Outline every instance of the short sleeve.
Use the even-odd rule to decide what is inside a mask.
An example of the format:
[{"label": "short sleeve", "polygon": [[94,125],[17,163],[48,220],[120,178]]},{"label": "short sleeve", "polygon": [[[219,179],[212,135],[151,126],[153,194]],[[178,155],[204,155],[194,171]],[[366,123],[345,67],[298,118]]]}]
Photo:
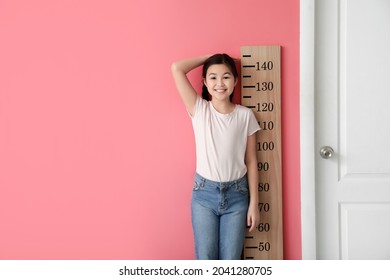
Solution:
[{"label": "short sleeve", "polygon": [[203,111],[205,106],[204,102],[208,102],[206,101],[198,95],[197,94],[194,110],[192,116],[188,111],[189,116],[193,119],[196,118],[197,115],[202,114],[202,110]]},{"label": "short sleeve", "polygon": [[255,116],[252,110],[249,110],[249,118],[248,131],[247,136],[250,136],[261,129]]}]

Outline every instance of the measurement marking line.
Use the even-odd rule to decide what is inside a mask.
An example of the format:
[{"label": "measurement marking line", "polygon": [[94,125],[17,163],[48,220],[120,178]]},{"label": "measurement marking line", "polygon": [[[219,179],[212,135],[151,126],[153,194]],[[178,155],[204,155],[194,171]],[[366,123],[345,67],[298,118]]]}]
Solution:
[{"label": "measurement marking line", "polygon": [[245,257],[245,259],[254,259],[254,257]]},{"label": "measurement marking line", "polygon": [[243,96],[243,98],[252,98],[252,96]]},{"label": "measurement marking line", "polygon": [[259,247],[255,246],[247,246],[244,248],[249,249],[256,249]]},{"label": "measurement marking line", "polygon": [[244,54],[243,57],[251,57],[251,55],[249,54]]},{"label": "measurement marking line", "polygon": [[243,86],[243,88],[256,88],[256,86]]},{"label": "measurement marking line", "polygon": [[[250,105],[248,106],[245,107],[252,109],[257,107],[256,106]],[[258,122],[259,124],[261,123],[259,122]]]},{"label": "measurement marking line", "polygon": [[255,237],[251,236],[245,236],[245,239],[253,239]]},{"label": "measurement marking line", "polygon": [[243,75],[243,78],[251,78],[253,76],[249,75]]},{"label": "measurement marking line", "polygon": [[244,68],[254,68],[257,66],[255,65],[243,65]]}]

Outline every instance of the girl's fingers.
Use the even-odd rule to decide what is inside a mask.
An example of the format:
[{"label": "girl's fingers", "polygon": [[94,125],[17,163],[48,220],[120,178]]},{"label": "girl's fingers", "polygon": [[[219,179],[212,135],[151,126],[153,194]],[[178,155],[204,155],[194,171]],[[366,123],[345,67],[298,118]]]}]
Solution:
[{"label": "girl's fingers", "polygon": [[248,216],[247,220],[247,224],[250,228],[249,227],[249,232],[251,232],[254,228],[254,223],[252,217],[253,216]]}]

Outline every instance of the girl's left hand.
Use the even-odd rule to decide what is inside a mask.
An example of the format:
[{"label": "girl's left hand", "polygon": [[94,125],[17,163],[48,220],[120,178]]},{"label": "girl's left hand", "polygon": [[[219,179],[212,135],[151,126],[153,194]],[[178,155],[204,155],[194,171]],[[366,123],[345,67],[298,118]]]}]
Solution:
[{"label": "girl's left hand", "polygon": [[252,203],[251,202],[248,209],[247,218],[247,226],[250,227],[249,229],[249,233],[250,232],[256,228],[260,221],[260,215],[256,204]]}]

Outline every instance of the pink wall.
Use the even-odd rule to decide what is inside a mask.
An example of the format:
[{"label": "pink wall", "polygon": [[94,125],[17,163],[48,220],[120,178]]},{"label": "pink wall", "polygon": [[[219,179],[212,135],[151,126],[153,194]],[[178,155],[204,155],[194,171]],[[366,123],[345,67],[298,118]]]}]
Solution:
[{"label": "pink wall", "polygon": [[[172,0],[97,1],[9,0],[0,3],[0,259],[193,259],[193,253],[189,206],[195,161],[193,133],[190,121],[175,89],[170,73],[170,62],[184,57],[206,53],[225,52],[238,57],[241,45],[282,45],[284,228],[285,259],[301,259],[299,138],[299,0],[192,1]],[[191,77],[201,82],[197,70]]]}]

